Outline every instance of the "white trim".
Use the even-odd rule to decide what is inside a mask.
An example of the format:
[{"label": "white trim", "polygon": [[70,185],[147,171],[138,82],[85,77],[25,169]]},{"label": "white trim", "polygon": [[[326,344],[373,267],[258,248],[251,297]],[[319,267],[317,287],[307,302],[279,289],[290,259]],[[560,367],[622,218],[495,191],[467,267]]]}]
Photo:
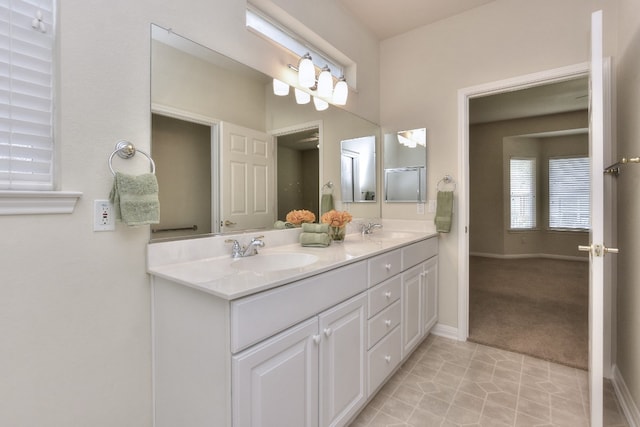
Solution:
[{"label": "white trim", "polygon": [[458,340],[458,332],[457,328],[439,323],[438,323],[431,329],[430,333],[433,335],[442,337],[455,340]]},{"label": "white trim", "polygon": [[469,329],[468,318],[469,309],[468,270],[469,242],[468,234],[469,218],[469,134],[469,99],[474,97],[483,96],[527,88],[539,85],[569,80],[589,74],[590,63],[583,63],[488,83],[461,89],[458,92],[458,158],[460,171],[458,209],[460,218],[458,224],[458,340],[466,341]]},{"label": "white trim", "polygon": [[68,214],[73,213],[77,200],[82,196],[82,192],[58,191],[0,191],[0,215],[19,215],[42,214]]},{"label": "white trim", "polygon": [[613,373],[612,378],[612,382],[616,395],[626,419],[626,420],[630,427],[640,427],[640,412],[621,374],[616,365],[613,365],[612,370]]}]

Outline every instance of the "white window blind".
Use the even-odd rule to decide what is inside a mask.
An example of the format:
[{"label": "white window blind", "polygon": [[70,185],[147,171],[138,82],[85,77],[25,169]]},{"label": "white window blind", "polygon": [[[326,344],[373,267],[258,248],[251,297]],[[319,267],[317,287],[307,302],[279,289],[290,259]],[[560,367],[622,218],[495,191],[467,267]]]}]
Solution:
[{"label": "white window blind", "polygon": [[53,90],[54,0],[0,0],[0,190],[53,190]]},{"label": "white window blind", "polygon": [[576,157],[572,158],[549,158],[549,227],[559,229],[588,229],[590,225],[590,166],[588,157]]},{"label": "white window blind", "polygon": [[510,158],[510,229],[532,229],[536,227],[536,161],[532,158]]}]

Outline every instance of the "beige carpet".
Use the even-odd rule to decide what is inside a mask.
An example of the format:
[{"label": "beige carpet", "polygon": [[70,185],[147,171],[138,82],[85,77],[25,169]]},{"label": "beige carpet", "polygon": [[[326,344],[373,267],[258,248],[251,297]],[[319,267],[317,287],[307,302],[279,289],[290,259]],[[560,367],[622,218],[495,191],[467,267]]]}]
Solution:
[{"label": "beige carpet", "polygon": [[588,262],[542,259],[499,259],[471,256],[470,261],[469,341],[474,342],[533,356],[539,358],[586,370],[588,366]]}]

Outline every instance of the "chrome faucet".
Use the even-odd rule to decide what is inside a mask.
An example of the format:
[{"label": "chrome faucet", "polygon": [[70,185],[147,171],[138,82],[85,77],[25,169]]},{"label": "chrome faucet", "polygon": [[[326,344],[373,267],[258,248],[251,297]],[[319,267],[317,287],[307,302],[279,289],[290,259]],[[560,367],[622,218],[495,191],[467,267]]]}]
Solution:
[{"label": "chrome faucet", "polygon": [[258,254],[257,247],[264,247],[265,245],[263,240],[264,236],[253,237],[250,243],[246,246],[241,246],[237,240],[233,239],[229,239],[225,240],[225,243],[232,243],[232,252],[231,254],[232,258],[238,258],[252,256]]},{"label": "chrome faucet", "polygon": [[368,223],[362,223],[361,226],[361,230],[362,234],[372,234],[374,230],[374,229],[383,227],[382,225],[377,223],[370,222]]}]

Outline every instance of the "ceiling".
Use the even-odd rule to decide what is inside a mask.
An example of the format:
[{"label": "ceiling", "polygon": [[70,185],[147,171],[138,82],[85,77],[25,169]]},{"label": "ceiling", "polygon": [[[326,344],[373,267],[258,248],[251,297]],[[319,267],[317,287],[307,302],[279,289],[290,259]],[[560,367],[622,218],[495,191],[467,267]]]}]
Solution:
[{"label": "ceiling", "polygon": [[408,31],[452,16],[494,1],[495,0],[339,0],[353,15],[376,35],[380,40],[395,36]]}]

